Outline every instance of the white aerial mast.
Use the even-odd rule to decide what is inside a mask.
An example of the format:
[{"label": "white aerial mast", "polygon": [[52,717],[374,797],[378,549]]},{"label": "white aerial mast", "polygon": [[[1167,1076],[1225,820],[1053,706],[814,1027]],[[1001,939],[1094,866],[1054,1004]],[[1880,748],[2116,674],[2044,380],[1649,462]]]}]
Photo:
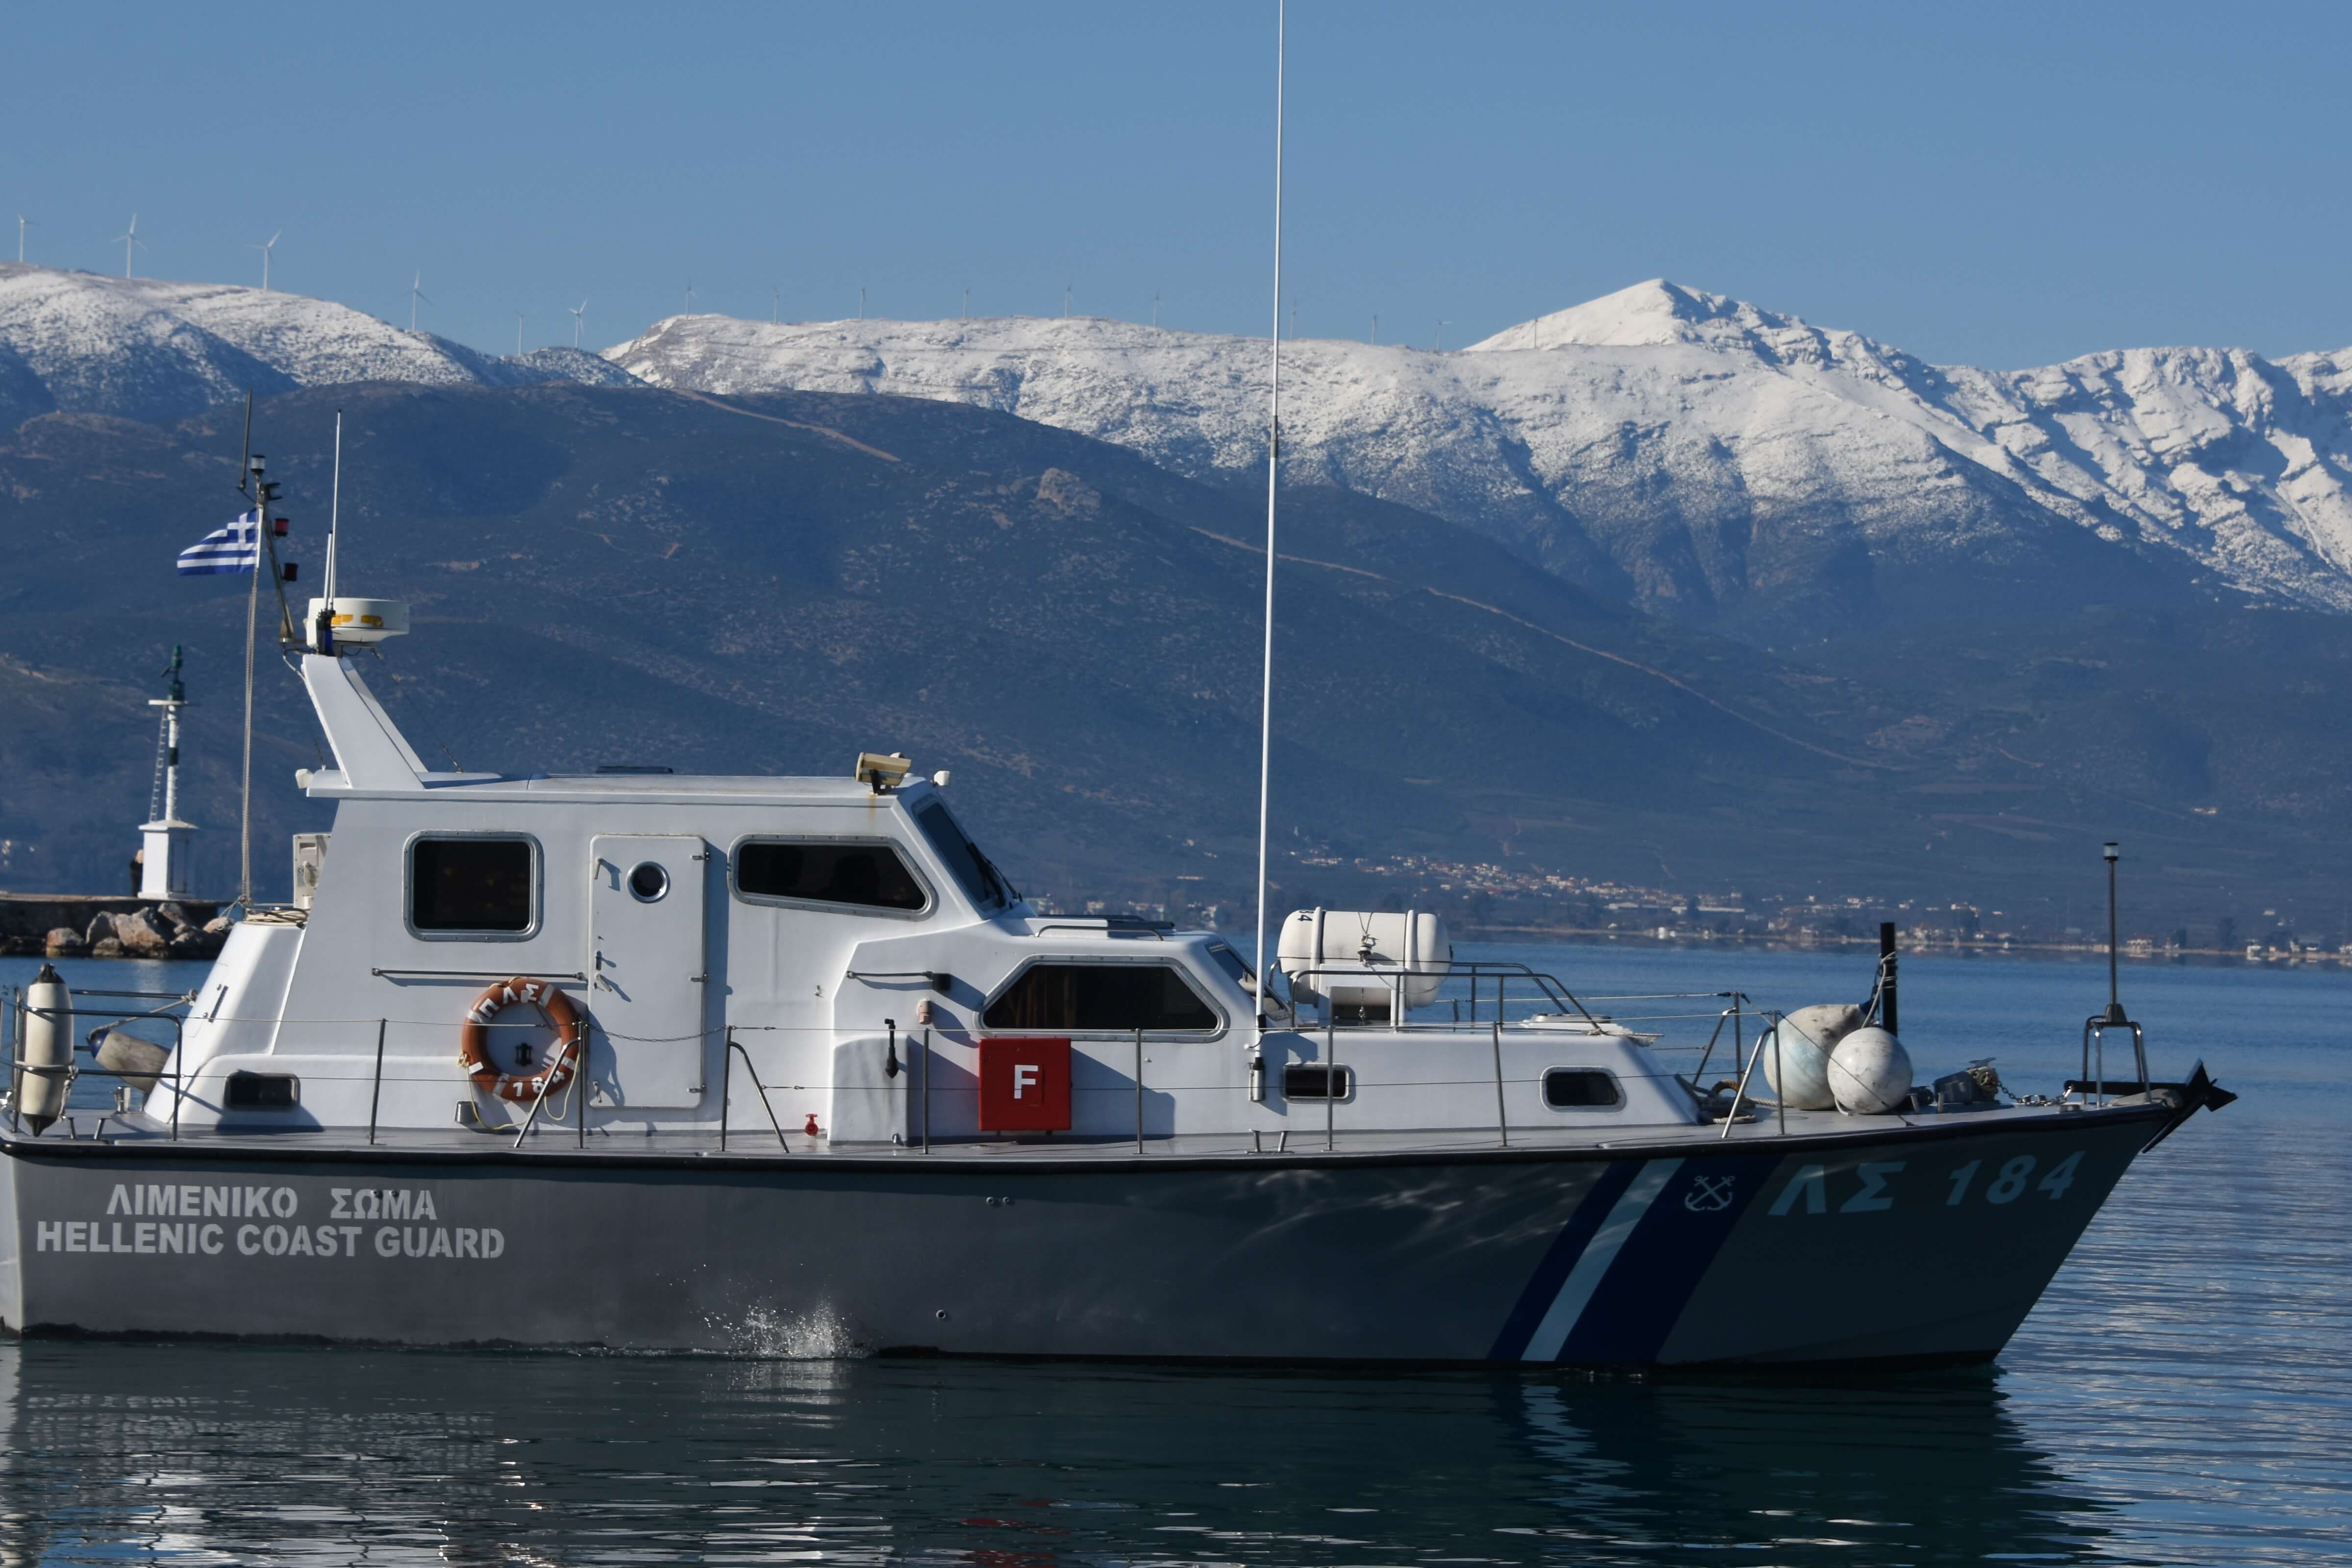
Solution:
[{"label": "white aerial mast", "polygon": [[1276,499],[1279,446],[1279,384],[1282,281],[1281,268],[1284,53],[1286,26],[1286,0],[1277,0],[1276,103],[1273,328],[1270,404],[1262,703],[1261,763],[1258,823],[1255,958],[1259,1018],[1266,1016],[1271,992],[1267,965],[1267,900],[1271,735],[1271,706],[1273,680]]}]

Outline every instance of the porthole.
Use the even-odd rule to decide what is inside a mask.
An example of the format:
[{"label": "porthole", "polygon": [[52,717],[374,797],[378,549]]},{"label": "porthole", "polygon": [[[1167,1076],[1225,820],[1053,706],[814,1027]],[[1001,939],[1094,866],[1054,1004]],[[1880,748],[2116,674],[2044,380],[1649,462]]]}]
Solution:
[{"label": "porthole", "polygon": [[667,894],[671,884],[668,873],[658,864],[648,861],[639,863],[628,873],[627,885],[632,894],[638,901],[649,903],[658,901]]}]

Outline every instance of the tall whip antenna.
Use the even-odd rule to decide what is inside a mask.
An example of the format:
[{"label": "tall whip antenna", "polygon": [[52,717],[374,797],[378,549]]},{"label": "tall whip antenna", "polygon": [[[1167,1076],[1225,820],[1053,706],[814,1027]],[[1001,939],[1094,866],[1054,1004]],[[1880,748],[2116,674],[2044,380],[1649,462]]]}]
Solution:
[{"label": "tall whip antenna", "polygon": [[337,547],[339,528],[341,450],[343,416],[339,409],[336,415],[330,524],[328,531],[322,590],[331,626],[337,583]]},{"label": "tall whip antenna", "polygon": [[1275,637],[1275,597],[1276,492],[1279,450],[1279,383],[1282,301],[1281,271],[1284,56],[1286,29],[1286,0],[1277,0],[1276,129],[1275,168],[1275,274],[1270,405],[1262,705],[1261,763],[1258,826],[1255,956],[1258,1017],[1265,1018],[1270,988],[1266,958],[1272,691]]}]

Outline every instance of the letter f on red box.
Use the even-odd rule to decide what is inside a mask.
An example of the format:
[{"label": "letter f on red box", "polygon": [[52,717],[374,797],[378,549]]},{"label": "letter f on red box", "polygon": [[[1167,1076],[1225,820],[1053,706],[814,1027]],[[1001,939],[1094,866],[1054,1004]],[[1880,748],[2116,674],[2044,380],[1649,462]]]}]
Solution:
[{"label": "letter f on red box", "polygon": [[1069,1130],[1071,1123],[1071,1042],[1066,1037],[986,1038],[980,1042],[980,1126],[991,1131],[1040,1131]]}]

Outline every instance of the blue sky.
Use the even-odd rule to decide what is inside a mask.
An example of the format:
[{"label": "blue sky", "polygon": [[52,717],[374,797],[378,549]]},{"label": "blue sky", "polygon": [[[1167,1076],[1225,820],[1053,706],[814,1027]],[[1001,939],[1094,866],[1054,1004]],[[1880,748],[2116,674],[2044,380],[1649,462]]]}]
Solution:
[{"label": "blue sky", "polygon": [[[695,309],[794,319],[895,316],[1013,313],[1113,315],[1205,330],[1264,331],[1270,267],[1272,3],[1158,5],[100,6],[28,2],[10,10],[0,132],[0,222],[28,216],[31,260],[119,272],[125,221],[138,212],[142,275],[257,282],[257,242],[281,229],[272,282],[405,322],[411,276],[424,272],[423,326],[493,351],[562,341],[583,296],[592,346],[621,341],[695,295]],[[1937,360],[2015,367],[2106,347],[2160,342],[2239,343],[2273,354],[2352,344],[2352,140],[2342,128],[2352,6],[1409,5],[1294,0],[1286,275],[1301,332],[1430,343],[1442,319],[1449,345],[1655,275],[1860,331]]]}]

